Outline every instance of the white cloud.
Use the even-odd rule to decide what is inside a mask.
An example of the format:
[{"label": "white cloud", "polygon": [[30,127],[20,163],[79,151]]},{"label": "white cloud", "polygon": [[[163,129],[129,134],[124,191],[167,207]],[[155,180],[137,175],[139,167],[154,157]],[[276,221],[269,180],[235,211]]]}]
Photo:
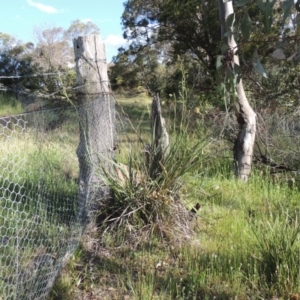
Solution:
[{"label": "white cloud", "polygon": [[27,0],[27,1],[29,5],[37,8],[41,11],[48,13],[58,13],[59,11],[55,8],[51,6],[43,4],[39,2],[35,2],[31,0]]},{"label": "white cloud", "polygon": [[111,61],[112,57],[118,54],[118,48],[122,47],[122,46],[126,47],[128,44],[127,40],[124,39],[121,34],[119,35],[110,34],[104,40],[106,51],[108,61]]},{"label": "white cloud", "polygon": [[115,35],[111,34],[110,36],[109,34],[105,40],[105,44],[109,46],[116,46],[114,47],[118,46],[119,47],[126,44],[127,41],[120,35]]},{"label": "white cloud", "polygon": [[79,20],[84,23],[92,22],[92,19],[88,18],[84,19]]}]

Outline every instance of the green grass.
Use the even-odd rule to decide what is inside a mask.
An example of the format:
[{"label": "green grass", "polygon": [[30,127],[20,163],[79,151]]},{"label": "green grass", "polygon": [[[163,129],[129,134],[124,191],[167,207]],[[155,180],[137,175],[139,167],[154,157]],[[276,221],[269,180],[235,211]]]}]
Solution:
[{"label": "green grass", "polygon": [[[300,263],[299,188],[297,181],[291,187],[283,174],[276,180],[255,166],[248,184],[236,181],[231,170],[231,154],[225,142],[216,140],[212,143],[207,131],[199,129],[186,136],[178,151],[174,151],[161,181],[165,198],[170,195],[170,182],[180,183],[181,189],[177,191],[188,210],[198,203],[202,206],[189,224],[195,233],[173,237],[146,233],[127,227],[131,234],[94,230],[83,236],[81,244],[59,276],[50,295],[50,300],[109,299],[123,300],[166,299],[287,299],[300,297],[300,280],[299,267]],[[0,220],[0,231],[2,236],[9,236],[7,247],[0,247],[1,265],[0,291],[16,293],[17,287],[12,283],[8,285],[3,279],[13,273],[17,256],[21,258],[23,272],[37,254],[57,251],[60,247],[62,253],[67,246],[60,241],[70,237],[68,221],[60,208],[74,212],[69,214],[69,221],[73,222],[75,207],[68,201],[62,207],[60,195],[72,200],[77,192],[78,163],[75,151],[78,139],[68,131],[74,132],[75,127],[72,123],[69,128],[63,126],[47,132],[43,137],[43,143],[37,143],[32,133],[21,140],[19,135],[7,136],[11,129],[7,128],[6,138],[2,137],[0,149],[2,154],[1,167],[1,195],[2,216]],[[144,141],[149,141],[149,100],[144,98],[121,99],[120,103]],[[125,128],[119,148],[118,161],[128,164],[128,144],[135,155],[131,165],[138,169],[142,159],[142,145],[124,117]],[[198,140],[204,140],[206,145],[198,154],[205,159],[197,161],[197,168],[190,168],[181,174],[176,166],[184,163],[183,154],[188,152]],[[128,196],[126,206],[146,191],[153,191],[143,199],[148,201],[155,193],[148,179],[144,185],[132,186],[124,191],[124,187],[119,186],[120,192]],[[38,235],[57,242],[53,244],[39,244]],[[53,202],[53,211],[47,210],[44,200],[48,198]],[[22,241],[23,245],[19,253],[15,245],[16,241]],[[174,224],[164,224],[170,232],[174,232]],[[177,128],[172,134],[172,142],[176,141]],[[41,188],[37,182],[47,185],[47,190]],[[26,172],[16,163],[21,160]],[[27,195],[22,192],[26,187]],[[36,201],[27,201],[30,197]],[[163,210],[168,210],[167,204]]]},{"label": "green grass", "polygon": [[121,143],[134,143],[138,141],[138,135],[143,139],[149,138],[150,110],[151,103],[152,99],[148,97],[134,96],[136,97],[117,97],[117,103],[116,107],[119,114],[117,114],[117,119],[119,119],[120,129],[121,133],[118,137]]},{"label": "green grass", "polygon": [[[66,299],[87,299],[91,297],[102,299],[222,299],[287,299],[300,296],[300,284],[299,263],[300,258],[299,213],[299,190],[297,184],[290,186],[283,176],[277,181],[254,167],[251,178],[247,184],[236,181],[232,173],[231,154],[226,143],[220,142],[211,144],[203,150],[204,159],[196,170],[186,173],[182,177],[181,199],[190,210],[197,202],[202,206],[196,217],[190,222],[196,234],[178,239],[162,239],[154,235],[143,237],[141,231],[138,236],[119,235],[109,232],[86,237],[82,242],[81,247],[54,286],[50,299],[60,299],[61,295]],[[148,108],[142,104],[134,105],[123,100],[124,109],[133,119],[134,125],[140,124],[140,117]],[[126,156],[122,154],[126,148],[122,147],[120,156],[123,163],[128,163]],[[186,140],[185,145],[187,149],[192,145],[195,133],[192,140]],[[199,139],[204,138],[203,131],[199,131]],[[147,126],[145,118],[143,130],[147,130]],[[138,142],[134,147],[139,154]],[[205,136],[209,145],[209,136]],[[150,137],[145,133],[145,139]],[[134,139],[134,133],[130,136]]]},{"label": "green grass", "polygon": [[[201,202],[201,211],[197,214],[196,233],[194,237],[172,243],[155,239],[154,237],[135,246],[133,240],[127,244],[126,240],[115,248],[117,242],[112,235],[101,239],[103,249],[91,253],[82,246],[82,256],[76,257],[81,267],[76,270],[71,268],[66,270],[63,278],[69,278],[71,291],[65,299],[79,299],[87,294],[83,291],[89,290],[91,294],[102,288],[102,299],[123,299],[124,295],[128,295],[129,299],[270,299],[274,297],[286,299],[299,293],[299,270],[300,248],[297,203],[299,196],[298,190],[291,190],[287,187],[274,186],[267,179],[257,178],[255,174],[248,184],[238,183],[233,179],[207,178],[202,175],[202,180],[191,178],[187,188],[194,194],[184,196],[188,203]],[[71,278],[82,272],[84,280],[76,288]],[[207,193],[202,193],[206,184],[212,186]],[[87,263],[82,261],[86,254],[90,256]],[[86,268],[87,264],[94,267]],[[113,291],[113,297],[109,291]]]},{"label": "green grass", "polygon": [[23,109],[20,101],[18,101],[15,97],[10,95],[6,93],[0,93],[0,116],[8,116],[18,114],[23,112]]}]

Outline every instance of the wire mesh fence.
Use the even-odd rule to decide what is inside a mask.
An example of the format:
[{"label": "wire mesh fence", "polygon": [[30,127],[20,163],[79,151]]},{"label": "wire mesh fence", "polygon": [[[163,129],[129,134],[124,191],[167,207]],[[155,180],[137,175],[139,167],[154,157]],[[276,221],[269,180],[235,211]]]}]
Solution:
[{"label": "wire mesh fence", "polygon": [[[79,144],[79,138],[80,116],[78,107],[70,107],[66,109],[45,110],[14,116],[0,118],[0,203],[1,207],[0,220],[0,257],[1,261],[0,276],[0,300],[46,299],[57,276],[72,254],[78,246],[83,229],[83,211],[90,208],[89,203],[80,204],[79,187],[79,165],[76,151]],[[94,123],[103,117],[100,110],[99,115],[95,115]]]},{"label": "wire mesh fence", "polygon": [[[300,128],[299,111],[295,110],[294,112],[287,111],[283,113],[273,112],[275,113],[270,113],[263,111],[257,112],[256,136],[253,159],[255,166],[259,167],[263,166],[269,168],[268,172],[272,174],[277,173],[285,173],[289,172],[291,176],[297,177],[300,183],[300,162],[299,158],[300,146]],[[228,113],[224,112],[218,112],[214,114],[207,115],[204,121],[207,128],[213,128],[213,137],[222,143],[225,139],[228,143],[228,148],[230,155],[233,148],[238,130],[238,125],[236,121],[236,115],[232,112]]]},{"label": "wire mesh fence", "polygon": [[[56,277],[78,245],[87,219],[90,220],[97,206],[94,202],[103,200],[108,189],[101,178],[105,173],[108,166],[107,162],[113,159],[117,141],[115,133],[116,129],[114,102],[109,86],[104,43],[99,35],[90,35],[73,40],[76,66],[76,87],[71,88],[76,95],[78,107],[72,106],[64,109],[40,110],[46,107],[35,100],[31,107],[39,111],[14,116],[0,117],[0,203],[1,207],[0,220],[0,300],[7,299],[21,300],[30,299],[46,299]],[[71,90],[63,86],[59,80],[53,88],[57,91],[47,95],[49,100],[62,91],[65,98],[70,99],[65,94]],[[60,78],[61,72],[56,73],[34,74],[29,77],[46,76]],[[23,76],[1,76],[0,79],[17,79]],[[7,87],[2,84],[0,88],[7,91]],[[18,96],[21,91],[12,89]]]}]

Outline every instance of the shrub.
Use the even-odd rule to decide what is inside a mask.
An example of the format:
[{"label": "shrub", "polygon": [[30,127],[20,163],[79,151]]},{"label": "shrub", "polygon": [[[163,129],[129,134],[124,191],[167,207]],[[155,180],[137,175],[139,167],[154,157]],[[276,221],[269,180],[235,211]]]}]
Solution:
[{"label": "shrub", "polygon": [[[204,149],[207,144],[203,141],[195,141],[195,138],[190,138],[184,134],[180,134],[174,137],[172,144],[162,160],[158,149],[153,148],[140,151],[128,150],[128,164],[124,165],[119,163],[114,163],[114,173],[106,173],[105,183],[113,190],[113,196],[109,203],[103,204],[99,213],[100,219],[106,230],[115,228],[120,231],[138,234],[144,232],[148,235],[153,233],[160,237],[167,238],[175,237],[179,234],[187,236],[191,233],[189,221],[191,216],[184,204],[180,195],[180,189],[183,184],[183,177],[188,173],[201,168],[201,164],[204,156]],[[145,158],[145,151],[148,153],[150,158],[148,162]]]}]

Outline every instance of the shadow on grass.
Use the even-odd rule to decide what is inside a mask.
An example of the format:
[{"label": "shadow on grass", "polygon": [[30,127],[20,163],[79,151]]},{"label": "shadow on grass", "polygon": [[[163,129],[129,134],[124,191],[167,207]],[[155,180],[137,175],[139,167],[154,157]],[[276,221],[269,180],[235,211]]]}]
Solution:
[{"label": "shadow on grass", "polygon": [[1,182],[0,195],[1,214],[0,217],[0,259],[1,263],[0,278],[0,294],[15,298],[13,299],[36,299],[37,296],[41,299],[48,294],[54,279],[68,257],[78,245],[81,233],[80,222],[78,218],[76,198],[66,198],[61,194],[55,194],[53,190],[48,190],[44,187],[34,186],[30,185],[30,190],[27,184],[20,185],[10,182],[9,186],[5,187],[5,183]]},{"label": "shadow on grass", "polygon": [[[246,291],[241,291],[240,287],[236,286],[237,278],[234,276],[242,276],[245,271],[239,269],[243,262],[235,261],[233,267],[230,262],[234,259],[230,254],[217,256],[198,253],[190,254],[181,249],[176,253],[172,249],[172,245],[168,250],[164,244],[152,246],[149,242],[138,249],[133,249],[129,246],[125,246],[118,249],[109,249],[101,248],[94,252],[89,252],[81,246],[66,269],[55,283],[50,300],[66,299],[65,300],[94,299],[171,299],[210,299],[229,300],[242,295],[246,297]],[[230,268],[232,274],[227,275]],[[241,261],[245,259],[240,257]],[[66,279],[68,275],[70,280]]]}]

